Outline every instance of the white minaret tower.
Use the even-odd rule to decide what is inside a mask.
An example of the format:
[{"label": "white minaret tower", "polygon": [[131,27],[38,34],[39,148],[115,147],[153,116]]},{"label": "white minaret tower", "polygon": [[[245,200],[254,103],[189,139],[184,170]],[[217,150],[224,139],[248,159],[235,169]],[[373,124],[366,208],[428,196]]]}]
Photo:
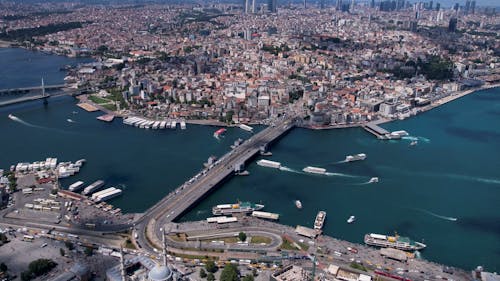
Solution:
[{"label": "white minaret tower", "polygon": [[121,279],[122,281],[126,281],[125,267],[124,258],[124,254],[121,246],[120,248],[120,267]]},{"label": "white minaret tower", "polygon": [[163,253],[163,264],[166,268],[168,263],[167,256],[167,247],[165,235],[165,231],[163,227],[162,231]]},{"label": "white minaret tower", "polygon": [[44,98],[45,94],[45,91],[44,80],[42,77],[41,81],[42,91],[42,95]]}]

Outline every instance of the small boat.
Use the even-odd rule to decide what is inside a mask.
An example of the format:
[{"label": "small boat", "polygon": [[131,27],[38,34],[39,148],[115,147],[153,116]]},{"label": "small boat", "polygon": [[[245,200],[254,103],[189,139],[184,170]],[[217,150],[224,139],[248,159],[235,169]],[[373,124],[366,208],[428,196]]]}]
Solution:
[{"label": "small boat", "polygon": [[76,111],[72,111],[72,114],[78,114],[78,112]]},{"label": "small boat", "polygon": [[347,223],[351,224],[352,223],[356,220],[355,216],[351,216],[347,219]]},{"label": "small boat", "polygon": [[243,170],[245,171],[236,172],[236,175],[241,176],[246,176],[250,175],[250,172],[246,171],[248,170]]},{"label": "small boat", "polygon": [[300,200],[296,200],[295,203],[295,204],[298,209],[302,209],[302,204]]},{"label": "small boat", "polygon": [[414,146],[418,144],[419,143],[415,140],[411,142],[410,145],[410,146]]},{"label": "small boat", "polygon": [[379,178],[377,177],[372,177],[369,181],[369,183],[375,183],[379,182]]},{"label": "small boat", "polygon": [[71,119],[67,119],[67,122],[71,123],[75,123],[75,121]]},{"label": "small boat", "polygon": [[223,135],[226,131],[226,129],[222,128],[220,129],[219,129],[214,133],[214,137],[218,138],[219,136]]},{"label": "small boat", "polygon": [[365,155],[367,154],[361,153],[360,154],[352,155],[348,155],[344,161],[346,162],[350,162],[362,160],[365,160],[367,156]]},{"label": "small boat", "polygon": [[14,120],[17,118],[12,114],[9,114],[8,117],[9,119]]}]

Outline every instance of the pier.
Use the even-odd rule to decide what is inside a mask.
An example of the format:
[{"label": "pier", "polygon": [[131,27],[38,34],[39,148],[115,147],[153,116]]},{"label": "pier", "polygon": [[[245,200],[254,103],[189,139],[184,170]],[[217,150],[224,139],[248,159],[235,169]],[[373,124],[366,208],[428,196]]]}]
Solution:
[{"label": "pier", "polygon": [[379,139],[390,139],[390,132],[382,128],[374,123],[369,123],[365,125],[364,124],[363,128],[374,135]]}]

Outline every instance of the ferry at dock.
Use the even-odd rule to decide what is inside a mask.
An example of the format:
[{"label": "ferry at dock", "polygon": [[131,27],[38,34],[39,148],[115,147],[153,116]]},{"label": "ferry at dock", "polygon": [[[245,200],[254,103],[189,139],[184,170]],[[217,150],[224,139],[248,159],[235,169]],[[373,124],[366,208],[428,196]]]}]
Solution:
[{"label": "ferry at dock", "polygon": [[275,169],[279,169],[281,168],[281,164],[282,163],[273,161],[262,159],[258,161],[257,160],[257,165],[264,167],[275,168]]},{"label": "ferry at dock", "polygon": [[238,213],[250,213],[254,211],[258,211],[264,208],[264,205],[260,204],[256,204],[249,202],[238,202],[240,203],[232,204],[225,204],[217,205],[212,208],[212,211],[213,215],[224,215]]},{"label": "ferry at dock", "polygon": [[414,241],[407,237],[403,237],[398,235],[392,236],[377,234],[370,233],[365,235],[364,240],[365,244],[373,246],[393,248],[401,250],[410,251],[414,251],[423,249],[427,246],[422,243]]},{"label": "ferry at dock", "polygon": [[314,229],[317,230],[321,230],[323,228],[326,217],[326,212],[324,211],[319,211],[316,217],[314,224]]}]

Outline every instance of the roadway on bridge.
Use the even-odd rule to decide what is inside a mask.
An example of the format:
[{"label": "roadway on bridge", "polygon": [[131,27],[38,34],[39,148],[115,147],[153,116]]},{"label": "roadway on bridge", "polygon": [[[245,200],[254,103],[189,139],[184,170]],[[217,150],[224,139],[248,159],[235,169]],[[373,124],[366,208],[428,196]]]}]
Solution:
[{"label": "roadway on bridge", "polygon": [[285,119],[277,122],[274,126],[268,127],[222,157],[219,164],[210,170],[203,176],[192,184],[182,186],[148,210],[138,221],[135,228],[138,235],[137,242],[146,250],[150,252],[154,252],[153,246],[161,245],[161,228],[181,215],[214,188],[221,180],[234,173],[234,166],[243,163],[258,153],[262,145],[266,145],[286,132],[293,127],[290,119]]}]

